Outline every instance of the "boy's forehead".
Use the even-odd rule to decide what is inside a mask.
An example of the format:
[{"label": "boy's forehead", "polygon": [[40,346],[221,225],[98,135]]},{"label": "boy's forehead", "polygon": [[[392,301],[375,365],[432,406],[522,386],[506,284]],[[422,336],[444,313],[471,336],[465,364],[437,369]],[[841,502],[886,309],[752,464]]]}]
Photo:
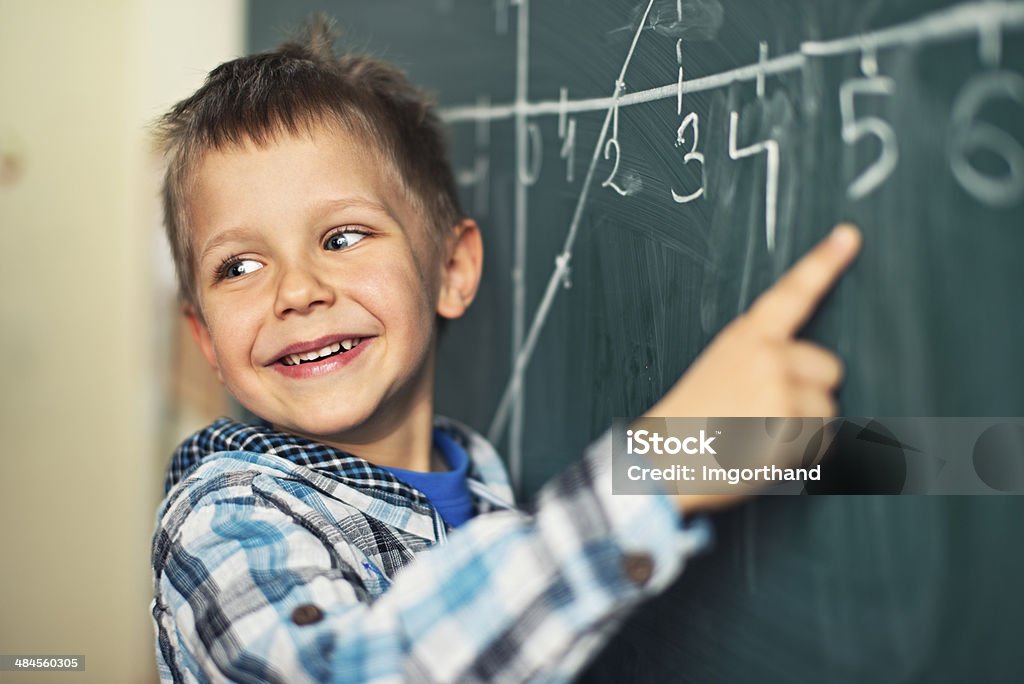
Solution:
[{"label": "boy's forehead", "polygon": [[246,209],[258,210],[274,203],[302,206],[312,212],[319,208],[330,209],[332,204],[340,207],[347,203],[377,206],[398,222],[405,230],[429,239],[426,214],[391,159],[370,136],[335,125],[320,124],[294,132],[280,129],[260,138],[245,136],[236,141],[202,150],[193,166],[193,180],[187,201],[194,228],[192,238],[200,242],[209,238],[210,229],[222,229],[243,219]]},{"label": "boy's forehead", "polygon": [[[260,139],[247,136],[237,141],[204,150],[194,165],[193,199],[202,202],[216,201],[220,196],[235,194],[253,195],[293,193],[298,189],[303,189],[302,199],[313,200],[323,194],[325,202],[334,199],[342,200],[353,195],[366,197],[370,195],[389,212],[404,213],[402,205],[407,198],[400,174],[380,148],[366,137],[335,127],[319,126],[310,130],[297,132],[277,131]],[[221,197],[229,202],[240,198]]]},{"label": "boy's forehead", "polygon": [[282,168],[282,172],[290,170],[294,171],[304,166],[332,166],[340,164],[343,171],[356,166],[360,171],[383,173],[389,164],[386,155],[371,137],[344,129],[339,125],[330,126],[321,124],[301,128],[294,131],[276,127],[261,135],[242,134],[238,138],[202,148],[193,166],[198,175],[224,173],[227,166],[238,172],[234,164],[240,160],[243,165],[256,156],[275,157],[283,165],[286,160],[290,168]]}]

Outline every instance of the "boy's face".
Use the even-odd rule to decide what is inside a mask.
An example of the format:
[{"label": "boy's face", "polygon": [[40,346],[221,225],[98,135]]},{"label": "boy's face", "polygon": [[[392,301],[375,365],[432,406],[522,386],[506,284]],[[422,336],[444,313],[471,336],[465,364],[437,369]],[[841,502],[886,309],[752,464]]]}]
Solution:
[{"label": "boy's face", "polygon": [[230,392],[247,409],[281,429],[327,442],[359,442],[377,439],[431,399],[435,315],[458,316],[473,297],[452,290],[452,251],[435,245],[425,219],[373,152],[350,136],[331,129],[320,129],[308,138],[282,135],[262,148],[252,145],[207,153],[198,169],[196,185],[189,205],[196,256],[197,289],[202,318],[190,316],[200,346]]}]

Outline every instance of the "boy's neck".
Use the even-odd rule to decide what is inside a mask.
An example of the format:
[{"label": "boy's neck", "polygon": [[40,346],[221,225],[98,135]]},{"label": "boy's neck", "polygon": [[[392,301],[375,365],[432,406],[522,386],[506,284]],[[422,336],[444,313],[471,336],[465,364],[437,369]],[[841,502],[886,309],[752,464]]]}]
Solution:
[{"label": "boy's neck", "polygon": [[385,434],[370,442],[339,447],[378,466],[396,468],[420,472],[429,472],[434,469],[432,456],[433,446],[433,403],[429,399],[418,403],[395,425]]},{"label": "boy's neck", "polygon": [[[433,453],[433,383],[421,380],[420,389],[408,406],[392,407],[376,420],[369,430],[337,440],[319,435],[299,435],[306,438],[357,456],[375,465],[421,472],[428,472],[447,469],[444,459]],[[431,367],[426,375],[429,380],[433,379]]]}]

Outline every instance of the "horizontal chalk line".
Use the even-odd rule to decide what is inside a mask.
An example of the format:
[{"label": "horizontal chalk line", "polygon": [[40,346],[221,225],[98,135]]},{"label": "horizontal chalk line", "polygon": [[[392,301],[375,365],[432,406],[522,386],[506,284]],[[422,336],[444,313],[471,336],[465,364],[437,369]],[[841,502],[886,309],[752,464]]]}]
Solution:
[{"label": "horizontal chalk line", "polygon": [[[755,80],[760,74],[769,75],[798,70],[803,67],[809,57],[827,57],[858,52],[862,50],[906,46],[977,33],[994,28],[1016,28],[1024,26],[1024,2],[1002,3],[974,2],[926,15],[916,20],[876,31],[829,41],[809,41],[802,44],[800,53],[794,53],[683,82],[683,94],[706,91],[739,82]],[[512,118],[518,114],[529,117],[555,114],[606,111],[614,104],[615,97],[599,97],[576,100],[554,100],[485,106],[476,105],[447,107],[440,110],[441,118],[448,123]],[[679,91],[677,82],[666,85],[619,96],[618,106],[627,106],[676,97]]]}]

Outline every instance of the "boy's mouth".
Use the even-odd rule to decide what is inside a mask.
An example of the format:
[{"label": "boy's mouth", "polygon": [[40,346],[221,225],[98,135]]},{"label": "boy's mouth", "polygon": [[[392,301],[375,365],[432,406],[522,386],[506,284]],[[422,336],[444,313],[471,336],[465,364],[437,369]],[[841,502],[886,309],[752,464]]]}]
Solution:
[{"label": "boy's mouth", "polygon": [[307,363],[313,363],[334,356],[346,353],[350,351],[361,343],[364,338],[351,338],[328,344],[319,349],[305,352],[288,354],[283,356],[277,362],[286,366],[295,366]]}]

